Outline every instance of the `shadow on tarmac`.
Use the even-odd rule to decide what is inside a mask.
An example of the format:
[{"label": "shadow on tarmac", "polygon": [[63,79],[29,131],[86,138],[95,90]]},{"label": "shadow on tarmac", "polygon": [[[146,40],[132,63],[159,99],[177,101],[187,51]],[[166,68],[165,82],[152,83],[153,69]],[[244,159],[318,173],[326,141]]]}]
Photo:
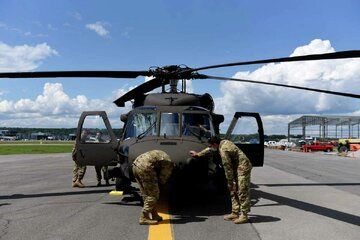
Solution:
[{"label": "shadow on tarmac", "polygon": [[104,193],[108,193],[109,191],[109,189],[105,189],[101,190],[92,190],[64,192],[45,193],[31,194],[16,194],[4,196],[0,196],[0,200],[13,199],[17,199],[36,198],[44,197],[61,196],[80,195],[93,194]]},{"label": "shadow on tarmac", "polygon": [[293,186],[359,186],[360,184],[360,183],[292,183],[288,184],[258,184],[258,186],[275,187]]},{"label": "shadow on tarmac", "polygon": [[252,189],[252,198],[257,199],[264,198],[276,202],[281,205],[285,205],[305,211],[311,212],[327,217],[344,222],[358,226],[360,226],[360,216],[358,216],[343,212],[336,210],[305,202],[277,195],[269,193],[260,190]]},{"label": "shadow on tarmac", "polygon": [[[194,186],[186,188],[171,188],[169,197],[170,213],[172,215],[171,224],[185,224],[191,222],[202,222],[207,220],[211,216],[222,216],[231,212],[231,201],[228,192],[220,193],[214,187],[207,185],[207,187]],[[250,222],[254,223],[279,221],[282,219],[275,217],[249,214]],[[259,200],[252,197],[252,205],[256,204]],[[256,184],[251,186],[252,187],[257,188]]]},{"label": "shadow on tarmac", "polygon": [[11,205],[10,203],[2,203],[1,202],[0,207],[2,206]]},{"label": "shadow on tarmac", "polygon": [[141,197],[138,192],[134,191],[133,192],[129,194],[130,193],[124,193],[129,195],[122,197],[121,201],[113,202],[107,202],[101,204],[104,204],[116,205],[125,206],[142,206],[143,204],[142,198]]}]

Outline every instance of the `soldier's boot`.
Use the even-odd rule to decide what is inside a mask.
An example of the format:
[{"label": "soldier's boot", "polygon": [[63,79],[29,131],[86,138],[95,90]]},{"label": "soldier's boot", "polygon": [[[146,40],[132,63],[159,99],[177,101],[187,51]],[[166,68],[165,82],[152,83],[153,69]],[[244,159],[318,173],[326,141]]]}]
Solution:
[{"label": "soldier's boot", "polygon": [[83,188],[86,186],[80,181],[82,180],[78,180],[73,183],[73,187]]},{"label": "soldier's boot", "polygon": [[110,186],[109,180],[107,180],[109,179],[105,180],[106,184],[106,186]]},{"label": "soldier's boot", "polygon": [[233,223],[238,224],[246,223],[250,220],[248,220],[248,215],[245,213],[241,213],[241,215],[233,221],[235,222]]},{"label": "soldier's boot", "polygon": [[97,184],[97,187],[99,187],[103,184],[101,184],[101,180],[99,180]]},{"label": "soldier's boot", "polygon": [[142,225],[153,225],[157,224],[157,221],[155,220],[150,219],[150,213],[142,212],[139,220],[139,224]]},{"label": "soldier's boot", "polygon": [[224,216],[224,220],[229,221],[233,221],[233,220],[238,218],[240,216],[238,214],[231,212],[233,213]]},{"label": "soldier's boot", "polygon": [[158,214],[156,210],[154,210],[151,212],[152,218],[152,219],[157,221],[158,222],[163,221],[163,218],[159,215]]}]

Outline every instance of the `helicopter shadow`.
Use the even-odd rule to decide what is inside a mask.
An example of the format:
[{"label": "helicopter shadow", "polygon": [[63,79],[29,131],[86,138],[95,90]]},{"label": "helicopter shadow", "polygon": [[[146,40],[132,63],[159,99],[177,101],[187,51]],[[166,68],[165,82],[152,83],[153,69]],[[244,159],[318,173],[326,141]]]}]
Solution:
[{"label": "helicopter shadow", "polygon": [[[169,201],[170,214],[172,215],[170,222],[173,224],[184,224],[192,222],[203,222],[212,216],[222,216],[231,212],[231,200],[228,192],[219,192],[216,188],[207,186],[206,188],[197,186],[190,188],[173,188],[170,190]],[[254,223],[271,222],[280,221],[281,219],[276,217],[261,215],[255,215],[249,214],[250,222]],[[252,206],[257,204],[259,200],[258,195],[255,195],[251,202]],[[251,186],[257,189],[257,186],[253,185]]]}]

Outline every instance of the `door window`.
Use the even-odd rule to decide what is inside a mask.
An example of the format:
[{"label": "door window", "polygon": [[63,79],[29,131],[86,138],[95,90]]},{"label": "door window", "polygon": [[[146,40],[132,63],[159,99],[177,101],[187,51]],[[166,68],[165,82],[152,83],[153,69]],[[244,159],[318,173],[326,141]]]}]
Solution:
[{"label": "door window", "polygon": [[112,140],[111,139],[108,129],[107,129],[103,119],[100,115],[89,115],[85,117],[81,132],[80,141],[83,143],[92,143],[97,144],[104,143],[108,143]]},{"label": "door window", "polygon": [[229,138],[232,141],[237,144],[259,144],[260,142],[258,123],[257,124],[256,118],[252,117],[245,116],[241,116],[237,121],[235,126]]}]

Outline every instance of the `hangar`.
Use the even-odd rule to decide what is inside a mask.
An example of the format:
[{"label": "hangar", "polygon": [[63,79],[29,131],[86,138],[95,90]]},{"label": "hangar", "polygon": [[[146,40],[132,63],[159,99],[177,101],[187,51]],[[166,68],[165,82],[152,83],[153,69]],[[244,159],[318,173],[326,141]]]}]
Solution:
[{"label": "hangar", "polygon": [[297,136],[301,135],[303,140],[304,139],[309,136],[324,140],[338,139],[343,138],[360,138],[360,116],[327,116],[305,115],[297,119],[296,119],[288,124],[288,140],[292,136],[297,135]]}]

